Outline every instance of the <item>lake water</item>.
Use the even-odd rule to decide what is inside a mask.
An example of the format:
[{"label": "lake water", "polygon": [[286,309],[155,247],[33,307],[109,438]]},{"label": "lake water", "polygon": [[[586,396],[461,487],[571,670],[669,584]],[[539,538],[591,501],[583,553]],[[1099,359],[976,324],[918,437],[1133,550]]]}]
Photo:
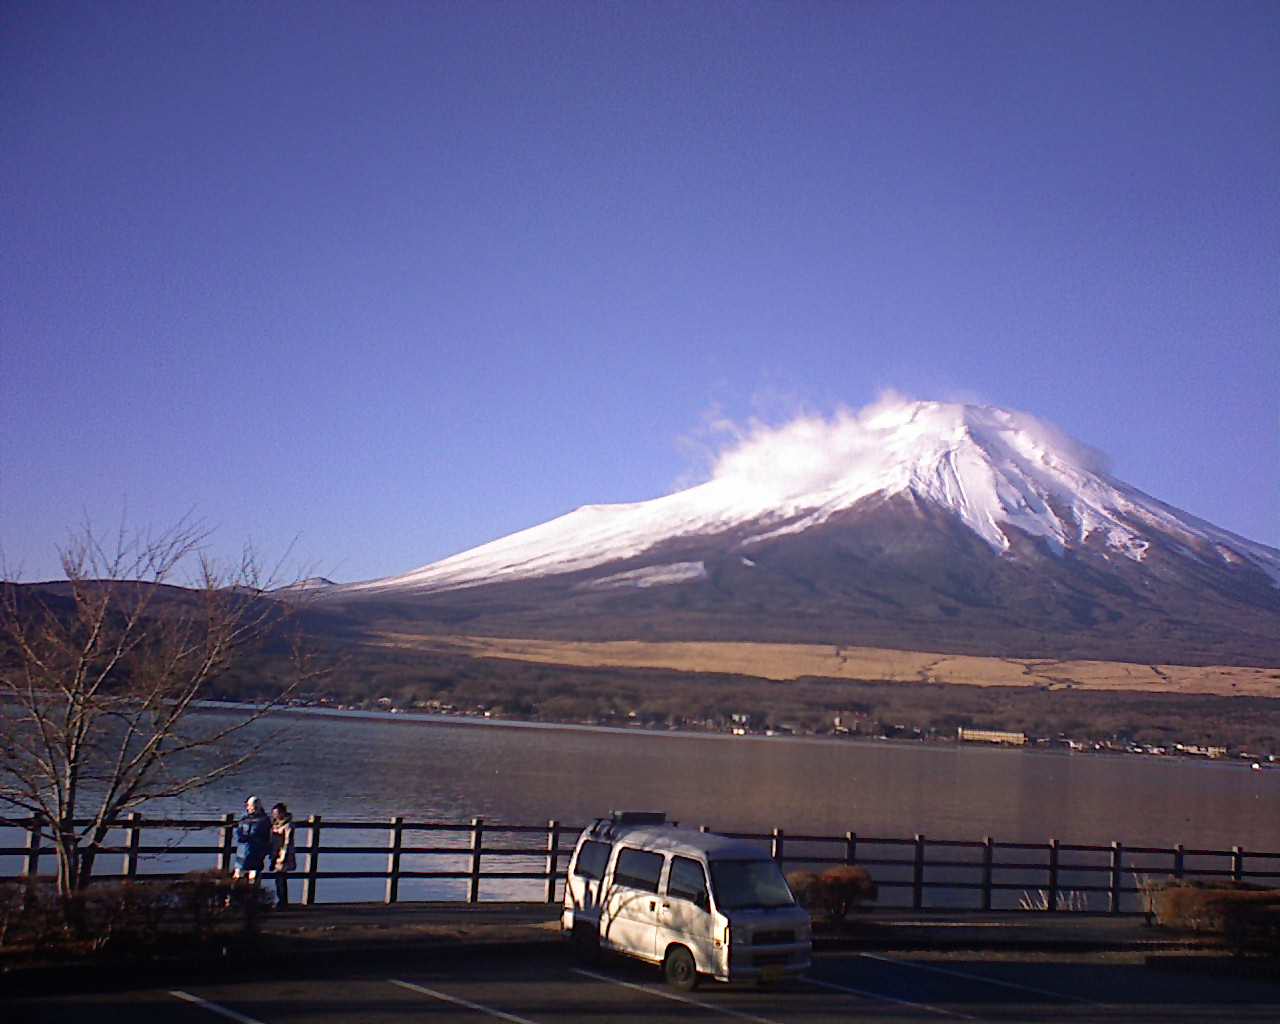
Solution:
[{"label": "lake water", "polygon": [[[517,728],[471,722],[408,721],[396,716],[331,716],[285,713],[254,726],[259,732],[285,731],[238,780],[147,811],[156,815],[215,817],[241,810],[245,793],[257,793],[267,805],[284,800],[299,820],[316,813],[327,819],[385,821],[396,814],[420,821],[544,824],[550,818],[579,825],[613,808],[662,809],[681,823],[728,831],[766,832],[777,826],[796,834],[908,837],[920,831],[932,839],[1062,842],[1223,849],[1236,845],[1259,851],[1280,851],[1280,771],[1252,772],[1243,764],[884,742],[686,735],[636,730]],[[321,899],[380,899],[382,882],[321,882]],[[401,898],[457,898],[462,882],[406,882]],[[334,855],[323,865],[330,870],[381,870],[387,858]],[[491,883],[484,898],[539,897],[539,883]],[[386,830],[325,835],[327,842],[386,844]],[[452,840],[407,838],[413,845],[465,844],[465,834]],[[541,860],[530,860],[523,869],[540,870]],[[194,843],[215,842],[207,832]],[[439,860],[423,869],[444,869]],[[889,868],[880,877],[901,875]]]}]

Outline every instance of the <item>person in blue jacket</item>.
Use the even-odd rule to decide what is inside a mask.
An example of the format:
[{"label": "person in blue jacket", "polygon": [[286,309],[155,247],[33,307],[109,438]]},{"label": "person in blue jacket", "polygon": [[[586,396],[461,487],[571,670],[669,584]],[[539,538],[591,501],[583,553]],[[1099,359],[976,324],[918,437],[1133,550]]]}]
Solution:
[{"label": "person in blue jacket", "polygon": [[238,878],[245,876],[252,881],[256,881],[270,847],[271,833],[271,823],[257,796],[249,796],[246,801],[246,813],[239,821],[236,828],[237,846],[233,877]]}]

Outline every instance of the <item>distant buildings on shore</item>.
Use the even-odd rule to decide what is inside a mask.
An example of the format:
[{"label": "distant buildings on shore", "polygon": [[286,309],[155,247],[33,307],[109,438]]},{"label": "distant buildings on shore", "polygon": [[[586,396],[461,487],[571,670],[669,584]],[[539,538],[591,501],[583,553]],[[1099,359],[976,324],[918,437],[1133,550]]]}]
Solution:
[{"label": "distant buildings on shore", "polygon": [[989,729],[978,729],[961,726],[957,731],[958,740],[964,742],[979,742],[1017,746],[1025,746],[1027,742],[1027,737],[1024,733]]},{"label": "distant buildings on shore", "polygon": [[[736,712],[713,718],[689,718],[660,720],[635,709],[602,718],[596,717],[562,724],[718,733],[740,736],[791,737],[845,736],[859,739],[935,742],[983,743],[996,746],[1158,756],[1180,756],[1247,761],[1256,770],[1280,768],[1280,755],[1217,745],[1174,742],[1164,745],[1141,743],[1119,734],[1104,738],[1074,738],[1061,733],[1056,736],[1030,736],[1023,732],[958,725],[952,740],[950,731],[877,721],[868,712],[843,710],[832,715],[830,728],[815,727],[813,721],[775,721],[759,713]],[[295,696],[286,703],[290,706],[324,708],[339,711],[378,711],[390,714],[414,712],[495,720],[538,721],[537,715],[486,704],[460,706],[433,698],[401,706],[388,695],[347,703],[319,693]]]}]

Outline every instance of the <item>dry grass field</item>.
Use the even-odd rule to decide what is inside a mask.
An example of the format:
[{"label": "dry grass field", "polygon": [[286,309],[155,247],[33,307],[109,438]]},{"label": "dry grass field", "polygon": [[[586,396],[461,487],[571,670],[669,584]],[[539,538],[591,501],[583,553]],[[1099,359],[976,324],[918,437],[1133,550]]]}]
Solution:
[{"label": "dry grass field", "polygon": [[1280,697],[1280,668],[1199,667],[1102,661],[999,658],[822,645],[727,642],[654,642],[632,641],[574,642],[469,636],[421,636],[383,632],[377,643],[398,650],[435,651],[469,656],[588,668],[650,668],[692,673],[715,672],[784,681],[806,677],[910,683],[951,683],[964,685],[1231,696]]}]

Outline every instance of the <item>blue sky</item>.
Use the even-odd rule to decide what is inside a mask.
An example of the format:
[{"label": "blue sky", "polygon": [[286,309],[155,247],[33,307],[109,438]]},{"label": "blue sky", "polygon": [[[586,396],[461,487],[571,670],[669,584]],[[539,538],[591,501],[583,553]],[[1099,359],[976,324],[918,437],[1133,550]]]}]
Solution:
[{"label": "blue sky", "polygon": [[687,3],[49,4],[0,7],[0,280],[0,545],[27,580],[56,575],[55,547],[79,521],[165,525],[193,508],[228,553],[250,540],[271,557],[293,546],[295,564],[345,580],[397,573],[590,503],[649,499],[695,477],[709,418],[767,419],[866,404],[887,388],[918,398],[972,399],[1029,411],[1110,454],[1116,476],[1248,538],[1280,546],[1280,7],[1273,3]]}]

